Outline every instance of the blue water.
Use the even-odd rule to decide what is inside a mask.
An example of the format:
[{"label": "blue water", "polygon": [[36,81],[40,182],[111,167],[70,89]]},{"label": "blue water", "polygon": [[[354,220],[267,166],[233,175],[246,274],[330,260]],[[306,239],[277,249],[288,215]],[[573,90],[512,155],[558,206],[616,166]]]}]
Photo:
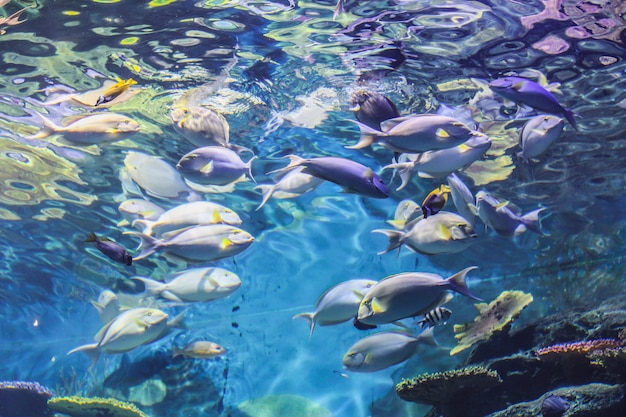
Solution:
[{"label": "blue water", "polygon": [[[0,380],[35,380],[63,395],[107,396],[125,399],[123,392],[104,389],[103,380],[119,366],[121,355],[105,355],[91,372],[85,354],[65,355],[71,349],[90,342],[102,325],[91,303],[107,287],[126,299],[158,306],[173,316],[185,310],[186,329],[128,353],[131,360],[196,339],[213,340],[229,351],[221,358],[194,361],[165,382],[172,386],[189,385],[176,394],[198,406],[179,415],[214,415],[248,400],[275,394],[296,394],[328,408],[334,416],[423,415],[428,409],[387,396],[399,378],[461,366],[468,351],[450,358],[446,350],[424,347],[406,364],[369,374],[345,373],[340,362],[348,347],[365,335],[348,323],[316,328],[311,338],[305,322],[291,319],[294,314],[312,310],[317,297],[330,286],[352,278],[378,279],[408,271],[433,272],[446,277],[473,264],[480,268],[470,273],[471,291],[489,302],[505,289],[532,292],[534,301],[513,325],[519,326],[543,315],[585,305],[622,291],[626,209],[625,50],[623,14],[610,2],[559,1],[559,10],[546,11],[542,1],[432,1],[346,2],[345,11],[333,19],[334,2],[158,1],[136,3],[128,0],[79,2],[13,1],[0,8],[0,16],[8,16],[26,6],[21,24],[0,24],[0,148],[0,243],[3,256],[0,265]],[[128,267],[109,260],[84,241],[90,231],[109,237],[135,253],[139,240],[124,233],[118,206],[126,197],[118,175],[129,150],[159,156],[172,165],[195,147],[173,129],[169,112],[180,95],[195,91],[194,99],[222,113],[230,125],[230,142],[248,148],[257,156],[252,169],[256,183],[272,183],[269,171],[286,166],[285,154],[307,157],[338,156],[355,160],[379,172],[390,188],[390,198],[378,200],[344,192],[329,181],[298,198],[272,199],[256,212],[261,196],[251,181],[238,183],[230,193],[202,194],[202,198],[228,206],[242,216],[242,228],[256,237],[251,247],[235,257],[208,263],[237,273],[243,282],[240,289],[228,298],[208,303],[176,304],[147,301],[128,293],[128,278],[139,275],[158,279],[188,266],[155,254]],[[387,239],[370,231],[387,227],[399,201],[410,198],[418,203],[445,179],[415,179],[399,192],[399,178],[379,169],[391,162],[392,152],[381,147],[351,150],[359,135],[347,97],[358,87],[378,92],[392,99],[402,114],[442,112],[444,108],[478,124],[494,141],[487,155],[459,174],[474,193],[482,188],[516,204],[524,213],[543,206],[542,236],[528,231],[514,238],[502,238],[477,223],[478,242],[459,254],[427,256],[406,249],[379,256]],[[519,74],[529,69],[539,71],[552,83],[561,83],[558,100],[577,114],[578,132],[569,126],[550,148],[530,164],[519,160],[514,105],[498,103],[496,121],[481,113],[480,99],[486,83],[511,71]],[[28,139],[42,127],[38,113],[54,120],[90,110],[75,104],[44,105],[54,90],[82,92],[100,87],[103,79],[134,78],[141,93],[109,109],[139,121],[142,131],[123,141],[89,146],[63,141],[62,134],[43,139]],[[476,314],[472,301],[459,295],[447,305],[454,312],[450,323],[436,329],[436,338],[444,348],[455,345],[452,324],[472,321]],[[178,415],[176,401],[169,396],[157,406],[139,406],[151,415]],[[169,209],[186,201],[146,197]],[[207,377],[215,385],[210,398],[203,398],[201,386]]]}]

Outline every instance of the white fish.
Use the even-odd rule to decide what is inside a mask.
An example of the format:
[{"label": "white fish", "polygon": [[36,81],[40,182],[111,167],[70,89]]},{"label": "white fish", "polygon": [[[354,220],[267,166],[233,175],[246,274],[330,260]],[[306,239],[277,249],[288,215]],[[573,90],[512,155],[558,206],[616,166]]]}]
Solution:
[{"label": "white fish", "polygon": [[385,254],[403,245],[420,254],[431,255],[460,252],[474,243],[477,236],[472,226],[462,217],[456,213],[441,211],[436,215],[425,218],[421,217],[407,230],[398,230],[376,229],[371,232],[384,234],[389,240],[388,248],[378,254]]},{"label": "white fish", "polygon": [[324,180],[301,171],[306,167],[300,166],[280,176],[278,182],[271,184],[261,184],[254,188],[259,189],[262,194],[262,201],[256,210],[258,210],[264,206],[270,197],[281,199],[285,199],[297,197],[305,193],[314,189],[321,184]]},{"label": "white fish", "polygon": [[88,354],[92,360],[92,365],[96,363],[101,353],[106,353],[110,354],[127,352],[134,349],[139,346],[152,342],[160,338],[168,332],[168,314],[160,310],[151,308],[134,308],[122,313],[99,330],[94,339],[96,343],[84,345],[71,350],[67,355],[77,352],[82,351]]},{"label": "white fish", "polygon": [[474,195],[463,181],[454,173],[452,173],[447,178],[453,203],[458,213],[473,226],[474,226],[477,217],[475,213],[472,209],[472,206],[475,206],[475,199]]},{"label": "white fish", "polygon": [[152,296],[158,296],[170,300],[180,302],[202,302],[211,301],[227,297],[239,288],[241,284],[240,278],[235,274],[225,269],[212,267],[189,269],[176,274],[170,281],[165,283],[142,277],[133,277],[132,279],[143,282],[147,293]]},{"label": "white fish", "polygon": [[109,112],[102,112],[78,116],[71,118],[69,124],[61,126],[56,124],[42,115],[39,115],[43,121],[43,129],[37,134],[29,138],[34,139],[40,139],[45,138],[54,133],[59,133],[63,135],[64,139],[77,144],[83,144],[87,145],[103,143],[125,139],[140,130],[140,126],[137,122],[126,116],[120,114]]},{"label": "white fish", "polygon": [[418,346],[424,344],[432,346],[438,346],[433,335],[433,327],[425,330],[417,336],[401,331],[388,331],[375,333],[364,338],[358,341],[350,347],[344,356],[342,362],[346,370],[353,372],[375,372],[400,363],[405,361],[415,354]]},{"label": "white fish", "polygon": [[136,198],[133,198],[122,201],[118,207],[118,210],[124,219],[124,220],[118,223],[118,226],[125,226],[131,224],[136,220],[141,219],[141,220],[154,221],[159,218],[160,215],[166,211],[163,208],[152,202],[144,199]]},{"label": "white fish", "polygon": [[400,162],[388,165],[382,168],[385,169],[394,168],[399,170],[399,174],[402,180],[402,184],[396,190],[401,190],[408,184],[414,172],[416,172],[420,178],[433,178],[444,177],[458,170],[460,170],[470,165],[484,155],[491,145],[491,139],[487,136],[478,132],[474,132],[474,136],[462,144],[451,148],[425,152],[408,156],[403,155],[409,162]]},{"label": "white fish", "polygon": [[410,199],[406,199],[399,202],[395,210],[394,219],[386,222],[395,228],[401,230],[410,230],[416,222],[423,217],[422,208],[416,203]]},{"label": "white fish", "polygon": [[105,324],[109,322],[113,319],[118,316],[121,310],[120,303],[118,298],[116,294],[109,290],[105,290],[100,293],[97,301],[91,301],[94,306],[97,310],[101,321]]},{"label": "white fish", "polygon": [[139,237],[142,241],[137,249],[142,251],[132,260],[141,260],[158,251],[162,251],[187,261],[192,262],[212,261],[236,255],[248,248],[254,240],[253,236],[241,229],[229,225],[217,224],[192,227],[164,235],[161,240],[138,232],[124,232]]},{"label": "white fish", "polygon": [[136,220],[132,225],[143,227],[142,234],[160,236],[165,233],[193,226],[216,224],[226,224],[237,226],[242,223],[241,218],[232,210],[222,205],[206,201],[198,201],[180,205],[164,212],[155,220],[142,219],[144,220]]},{"label": "white fish", "polygon": [[367,292],[377,281],[366,279],[352,279],[340,283],[330,288],[319,297],[315,304],[315,311],[295,315],[292,319],[303,318],[308,322],[310,329],[310,335],[312,335],[316,323],[321,326],[325,326],[337,324],[347,321],[355,317],[360,303],[362,299]]},{"label": "white fish", "polygon": [[507,201],[502,201],[486,191],[482,190],[476,194],[476,210],[480,218],[486,226],[490,227],[499,235],[505,237],[512,237],[524,232],[529,229],[537,233],[542,234],[539,219],[539,215],[545,208],[537,209],[523,215],[520,208]]},{"label": "white fish", "polygon": [[520,131],[519,138],[519,144],[523,150],[517,155],[526,160],[539,156],[555,141],[559,138],[563,131],[565,122],[562,118],[551,115],[540,115],[534,117],[527,121]]}]

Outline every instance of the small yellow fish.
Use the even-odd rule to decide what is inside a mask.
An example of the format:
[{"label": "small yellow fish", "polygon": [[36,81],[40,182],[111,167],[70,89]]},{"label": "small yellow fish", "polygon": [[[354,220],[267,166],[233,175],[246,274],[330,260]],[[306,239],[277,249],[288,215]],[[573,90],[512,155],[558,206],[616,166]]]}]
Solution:
[{"label": "small yellow fish", "polygon": [[135,80],[131,78],[124,80],[117,78],[116,83],[103,92],[102,96],[99,96],[95,104],[95,106],[107,103],[113,100],[123,93],[132,85],[137,84]]},{"label": "small yellow fish", "polygon": [[226,353],[226,349],[216,343],[207,341],[197,341],[190,343],[181,349],[174,346],[173,349],[172,357],[183,356],[191,358],[204,359],[220,356]]},{"label": "small yellow fish", "polygon": [[430,215],[433,215],[439,212],[445,205],[448,199],[448,196],[451,190],[448,186],[443,184],[437,188],[430,192],[424,200],[421,207],[425,219]]}]

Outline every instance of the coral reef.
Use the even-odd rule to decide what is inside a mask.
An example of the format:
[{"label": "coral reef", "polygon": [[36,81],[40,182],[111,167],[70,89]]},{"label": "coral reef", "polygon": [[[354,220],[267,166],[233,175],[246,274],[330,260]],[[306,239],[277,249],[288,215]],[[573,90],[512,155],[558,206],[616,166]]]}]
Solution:
[{"label": "coral reef", "polygon": [[582,341],[570,343],[558,344],[538,349],[535,354],[542,359],[558,358],[571,355],[576,356],[584,356],[602,350],[620,348],[620,341],[613,339],[595,339],[597,340]]},{"label": "coral reef", "polygon": [[472,323],[454,326],[455,337],[459,343],[450,351],[450,355],[454,355],[464,350],[481,341],[487,340],[496,332],[500,332],[507,328],[514,319],[518,317],[522,310],[533,301],[532,295],[519,291],[503,291],[495,300],[488,304],[484,303],[475,304],[479,314]]},{"label": "coral reef", "polygon": [[48,407],[54,411],[59,412],[75,417],[146,417],[148,416],[132,404],[109,398],[102,398],[94,397],[90,398],[74,396],[69,397],[57,397],[53,398],[48,401]]},{"label": "coral reef", "polygon": [[10,381],[2,381],[0,384],[0,417],[45,417],[52,416],[53,412],[48,408],[47,404],[48,400],[54,395],[49,389],[36,382]]}]

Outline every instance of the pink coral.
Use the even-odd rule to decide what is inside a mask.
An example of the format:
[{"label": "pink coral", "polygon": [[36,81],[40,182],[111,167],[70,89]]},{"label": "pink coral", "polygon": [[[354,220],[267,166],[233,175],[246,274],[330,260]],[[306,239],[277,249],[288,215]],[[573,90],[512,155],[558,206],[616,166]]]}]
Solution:
[{"label": "pink coral", "polygon": [[601,350],[610,349],[618,349],[621,345],[620,341],[613,339],[594,339],[596,340],[582,341],[570,343],[558,344],[542,348],[537,350],[536,355],[541,358],[550,358],[556,355],[568,354],[587,355]]}]

